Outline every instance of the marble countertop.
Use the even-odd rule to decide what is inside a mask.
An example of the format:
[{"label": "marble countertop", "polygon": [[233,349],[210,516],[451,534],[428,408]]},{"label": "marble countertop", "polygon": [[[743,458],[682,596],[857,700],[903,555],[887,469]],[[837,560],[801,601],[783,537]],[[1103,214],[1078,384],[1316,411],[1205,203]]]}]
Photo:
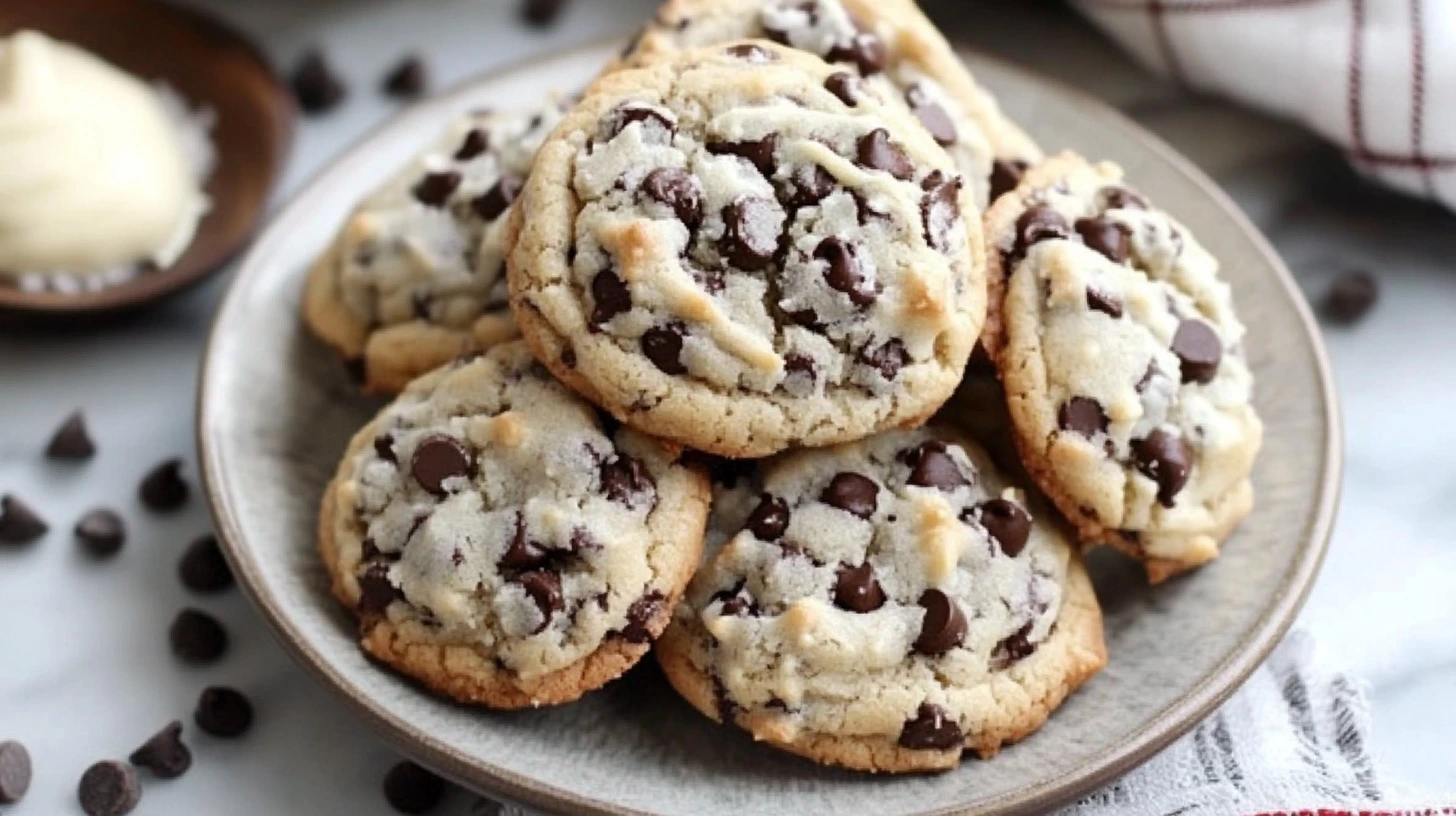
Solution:
[{"label": "marble countertop", "polygon": [[[195,496],[183,512],[162,518],[142,511],[133,495],[139,477],[164,456],[193,457],[193,389],[202,340],[228,275],[125,322],[81,332],[0,331],[0,492],[17,492],[37,507],[56,529],[42,545],[0,555],[0,738],[21,738],[37,764],[35,785],[16,815],[76,812],[75,783],[86,766],[99,758],[123,756],[170,718],[187,718],[201,686],[224,683],[248,689],[260,713],[253,733],[233,744],[193,734],[195,765],[183,781],[148,786],[142,812],[230,814],[332,812],[389,814],[378,784],[397,756],[288,659],[237,590],[216,598],[189,597],[175,579],[175,561],[190,538],[210,530],[205,508]],[[1456,220],[1446,212],[1387,193],[1360,180],[1332,150],[1304,132],[1214,100],[1188,96],[1145,75],[1088,26],[1054,3],[942,1],[960,40],[1071,83],[1123,109],[1183,151],[1217,179],[1264,230],[1314,298],[1338,272],[1369,268],[1381,278],[1381,302],[1357,327],[1325,329],[1343,400],[1348,446],[1343,505],[1325,569],[1301,618],[1329,659],[1368,681],[1374,716],[1372,752],[1386,773],[1440,791],[1456,791],[1456,473],[1449,460],[1456,447],[1456,267]],[[252,32],[284,67],[309,45],[322,44],[354,90],[343,108],[327,117],[302,121],[278,201],[397,107],[375,91],[380,76],[406,52],[423,53],[439,87],[520,57],[624,30],[651,13],[656,0],[596,0],[574,3],[556,28],[530,31],[515,20],[513,0],[191,0]],[[177,608],[196,605],[220,617],[232,635],[232,652],[216,666],[194,669],[177,665],[167,649],[166,629]],[[111,563],[92,563],[71,546],[68,529],[82,511],[98,505],[114,505],[131,523],[127,548]],[[48,434],[75,407],[84,407],[101,452],[83,467],[61,467],[38,456]],[[485,812],[457,794],[443,813]]]}]

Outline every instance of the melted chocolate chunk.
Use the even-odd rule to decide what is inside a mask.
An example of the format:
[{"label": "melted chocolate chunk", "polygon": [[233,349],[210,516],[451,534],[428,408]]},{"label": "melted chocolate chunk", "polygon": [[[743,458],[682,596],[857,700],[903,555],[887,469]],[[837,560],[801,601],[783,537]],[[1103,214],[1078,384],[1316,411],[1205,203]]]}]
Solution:
[{"label": "melted chocolate chunk", "polygon": [[1037,646],[1029,641],[1029,637],[1032,627],[1032,623],[1028,622],[1016,632],[999,642],[992,652],[992,662],[999,667],[1004,667],[1019,661],[1031,655],[1036,650]]},{"label": "melted chocolate chunk", "polygon": [[765,63],[777,60],[777,54],[751,43],[738,43],[725,48],[725,54],[753,63]]},{"label": "melted chocolate chunk", "polygon": [[979,506],[979,517],[980,523],[1006,556],[1014,558],[1023,551],[1029,538],[1032,522],[1028,513],[1016,503],[1002,498],[992,498]]},{"label": "melted chocolate chunk", "polygon": [[675,322],[650,328],[640,337],[640,346],[645,356],[663,373],[675,376],[687,373],[687,369],[681,360],[685,328],[681,323]]},{"label": "melted chocolate chunk", "polygon": [[897,338],[892,338],[884,344],[872,350],[863,349],[858,353],[859,362],[876,370],[888,381],[893,381],[898,375],[902,368],[910,362],[909,354],[901,340]]},{"label": "melted chocolate chunk", "polygon": [[381,460],[393,463],[397,463],[397,455],[394,449],[394,439],[393,434],[388,431],[379,435],[374,439],[373,446],[376,454]]},{"label": "melted chocolate chunk", "polygon": [[635,509],[644,497],[649,505],[655,503],[656,497],[655,481],[641,461],[626,454],[617,454],[600,466],[599,475],[602,492],[611,500],[625,505],[630,509]]},{"label": "melted chocolate chunk", "polygon": [[940,171],[935,171],[926,178],[922,185],[926,191],[921,199],[920,210],[924,226],[923,234],[928,244],[937,251],[946,252],[951,248],[951,235],[960,218],[959,198],[962,185],[960,177],[950,177]]},{"label": "melted chocolate chunk", "polygon": [[887,130],[878,128],[859,138],[857,145],[857,163],[868,169],[885,171],[899,180],[910,180],[914,174],[914,167],[903,148],[892,140]]},{"label": "melted chocolate chunk", "polygon": [[946,109],[931,98],[920,84],[916,83],[908,87],[905,92],[905,100],[926,130],[941,146],[948,146],[957,142],[957,133],[955,125]]},{"label": "melted chocolate chunk", "polygon": [[1020,216],[1016,223],[1016,236],[1013,257],[1019,261],[1033,245],[1045,240],[1065,238],[1070,236],[1071,230],[1065,219],[1054,209],[1044,206],[1037,206],[1029,209]]},{"label": "melted chocolate chunk", "polygon": [[1209,325],[1201,320],[1189,319],[1180,323],[1172,339],[1171,350],[1180,360],[1183,383],[1207,384],[1213,381],[1217,374],[1223,351],[1221,340]]},{"label": "melted chocolate chunk", "polygon": [[1146,437],[1132,442],[1131,448],[1138,470],[1158,484],[1158,501],[1165,507],[1174,507],[1176,496],[1187,483],[1193,460],[1193,450],[1187,441],[1175,432],[1160,428],[1154,430]]},{"label": "melted chocolate chunk", "polygon": [[1113,294],[1102,291],[1089,286],[1086,290],[1086,301],[1088,308],[1106,314],[1114,319],[1118,319],[1123,315],[1124,307],[1122,300]]},{"label": "melted chocolate chunk", "polygon": [[834,177],[822,167],[817,165],[795,167],[786,182],[782,183],[778,192],[780,202],[787,208],[794,210],[804,207],[818,204],[834,190],[836,183]]},{"label": "melted chocolate chunk", "polygon": [[643,180],[640,189],[643,195],[670,208],[678,219],[691,231],[697,228],[702,218],[702,192],[698,180],[691,174],[679,168],[662,167],[653,170]]},{"label": "melted chocolate chunk", "polygon": [[517,581],[536,604],[542,615],[542,621],[531,634],[535,634],[545,630],[554,615],[564,609],[564,599],[562,593],[560,576],[551,571],[538,569],[524,573],[518,577]]},{"label": "melted chocolate chunk", "polygon": [[412,194],[420,203],[430,207],[439,208],[445,206],[451,196],[459,186],[462,180],[461,174],[454,171],[443,171],[426,174],[412,189]]},{"label": "melted chocolate chunk", "polygon": [[990,200],[993,202],[1002,195],[1014,190],[1030,165],[1026,161],[1015,159],[999,159],[994,159],[990,179]]},{"label": "melted chocolate chunk", "polygon": [[772,261],[778,249],[782,219],[782,215],[773,201],[755,196],[743,196],[722,209],[724,232],[718,243],[719,252],[736,268],[747,271],[757,271],[766,268]]},{"label": "melted chocolate chunk", "polygon": [[382,614],[394,600],[403,600],[403,595],[388,577],[389,565],[379,562],[369,564],[358,578],[360,594],[356,609],[363,615],[373,615]]},{"label": "melted chocolate chunk", "polygon": [[925,610],[919,635],[914,643],[914,648],[917,653],[935,656],[941,655],[962,644],[968,626],[967,621],[957,602],[939,588],[926,589],[917,603]]},{"label": "melted chocolate chunk", "polygon": [[877,508],[878,485],[871,479],[861,474],[849,472],[840,472],[834,476],[819,498],[821,502],[850,513],[863,519],[869,519],[875,512]]},{"label": "melted chocolate chunk", "polygon": [[867,562],[857,566],[841,565],[837,573],[834,594],[834,602],[836,606],[853,612],[868,613],[880,608],[886,601],[885,593],[876,578],[872,565]]},{"label": "melted chocolate chunk", "polygon": [[898,741],[900,746],[913,750],[933,750],[944,751],[954,749],[958,750],[964,746],[964,736],[958,724],[944,708],[928,702],[920,704],[915,718],[905,723]]},{"label": "melted chocolate chunk", "polygon": [[590,322],[595,326],[600,327],[620,314],[632,310],[632,301],[630,291],[626,283],[610,269],[604,269],[594,276],[591,287],[594,304]]},{"label": "melted chocolate chunk", "polygon": [[762,495],[759,503],[747,519],[746,528],[757,538],[764,541],[775,541],[781,537],[787,528],[790,518],[790,511],[785,501],[781,498],[766,493]]},{"label": "melted chocolate chunk", "polygon": [[548,552],[537,542],[530,540],[526,528],[523,514],[517,514],[515,530],[507,549],[498,562],[501,568],[522,570],[538,567],[548,559]]},{"label": "melted chocolate chunk", "polygon": [[449,491],[444,483],[449,480],[468,476],[473,465],[470,453],[459,440],[445,434],[431,434],[423,439],[417,446],[411,459],[410,472],[415,481],[425,490],[438,497],[444,497]]},{"label": "melted chocolate chunk", "polygon": [[948,451],[945,444],[937,440],[929,440],[903,454],[904,460],[912,469],[907,481],[909,485],[935,488],[948,492],[972,482],[962,472]]},{"label": "melted chocolate chunk", "polygon": [[863,80],[853,74],[846,71],[839,71],[829,76],[825,81],[825,88],[845,104],[852,107],[857,105],[866,93]]},{"label": "melted chocolate chunk", "polygon": [[760,614],[760,610],[750,595],[745,590],[741,583],[733,589],[715,594],[714,599],[721,602],[720,615],[735,617],[748,616],[755,617]]},{"label": "melted chocolate chunk", "polygon": [[1104,209],[1124,209],[1147,210],[1147,201],[1141,195],[1127,188],[1118,186],[1109,186],[1102,189],[1101,193]]},{"label": "melted chocolate chunk", "polygon": [[489,136],[487,132],[478,128],[474,128],[468,132],[454,155],[454,159],[462,162],[472,160],[486,151],[489,147]]},{"label": "melted chocolate chunk", "polygon": [[627,612],[628,620],[626,627],[621,631],[621,635],[627,642],[636,644],[647,643],[652,637],[650,626],[654,618],[658,616],[664,606],[663,594],[655,590],[651,590],[632,604]]},{"label": "melted chocolate chunk", "polygon": [[1099,433],[1106,433],[1109,423],[1109,419],[1100,403],[1089,397],[1074,396],[1062,405],[1058,413],[1058,424],[1062,430],[1076,433],[1090,439]]},{"label": "melted chocolate chunk", "polygon": [[665,131],[669,138],[675,134],[677,129],[675,118],[671,112],[666,109],[640,102],[626,102],[616,108],[610,115],[610,129],[608,138],[613,138],[618,135],[631,124],[640,122],[646,130],[655,126]]},{"label": "melted chocolate chunk", "polygon": [[1101,216],[1093,218],[1081,218],[1075,222],[1074,227],[1086,246],[1098,252],[1115,263],[1122,263],[1128,258],[1130,244],[1130,237],[1125,227],[1121,224]]},{"label": "melted chocolate chunk", "polygon": [[488,222],[493,222],[501,216],[519,195],[524,183],[521,177],[511,174],[505,174],[488,191],[472,201],[472,208],[480,218]]},{"label": "melted chocolate chunk", "polygon": [[775,171],[775,152],[777,148],[778,135],[770,134],[760,139],[731,142],[720,141],[706,143],[706,149],[712,154],[737,156],[748,161],[766,178],[771,178]]},{"label": "melted chocolate chunk", "polygon": [[815,249],[814,258],[826,262],[827,266],[824,275],[826,283],[835,290],[846,294],[854,305],[862,309],[874,303],[879,296],[873,283],[866,280],[859,261],[857,245],[833,235],[822,240]]},{"label": "melted chocolate chunk", "polygon": [[888,63],[889,51],[883,40],[875,34],[867,32],[856,33],[847,45],[836,45],[825,57],[825,61],[833,63],[849,62],[855,64],[861,74],[868,76],[882,71]]}]

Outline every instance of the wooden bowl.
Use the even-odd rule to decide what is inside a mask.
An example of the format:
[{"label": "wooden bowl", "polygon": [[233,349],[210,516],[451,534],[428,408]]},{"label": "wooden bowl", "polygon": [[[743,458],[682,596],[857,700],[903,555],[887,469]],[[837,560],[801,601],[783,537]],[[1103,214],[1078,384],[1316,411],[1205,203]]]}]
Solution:
[{"label": "wooden bowl", "polygon": [[179,291],[203,279],[239,251],[261,222],[271,190],[286,160],[297,113],[290,91],[279,81],[266,57],[242,34],[200,12],[149,0],[28,0],[0,5],[0,36],[29,28],[87,49],[143,80],[161,80],[176,90],[192,108],[209,107],[217,119],[212,135],[217,161],[205,188],[214,205],[200,222],[192,243],[174,265],[95,291],[70,294],[50,291],[23,291],[7,281],[0,281],[0,310],[63,314],[106,312],[133,307]]}]

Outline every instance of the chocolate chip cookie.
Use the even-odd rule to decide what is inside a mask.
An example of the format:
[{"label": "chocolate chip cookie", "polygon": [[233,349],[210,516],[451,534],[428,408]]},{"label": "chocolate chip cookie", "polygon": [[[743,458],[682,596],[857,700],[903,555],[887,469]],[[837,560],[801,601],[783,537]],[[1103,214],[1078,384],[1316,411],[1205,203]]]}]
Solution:
[{"label": "chocolate chip cookie", "polygon": [[452,698],[503,709],[567,702],[616,678],[639,660],[662,630],[701,556],[709,493],[709,481],[701,466],[680,460],[677,450],[609,421],[550,377],[519,341],[421,377],[354,437],[323,500],[319,532],[321,553],[336,597],[360,619],[362,647],[368,654]]},{"label": "chocolate chip cookie", "polygon": [[1014,177],[1042,155],[1034,142],[1002,113],[994,97],[977,83],[934,25],[925,18],[913,0],[669,0],[629,47],[623,62],[640,64],[680,50],[747,38],[762,38],[807,51],[853,73],[903,99],[929,133],[954,157],[979,207],[986,207],[994,186],[999,193],[1014,186]]},{"label": "chocolate chip cookie", "polygon": [[1086,540],[1111,544],[1145,561],[1150,580],[1156,582],[1216,557],[1220,543],[1252,508],[1253,492],[1249,478],[1262,437],[1262,425],[1251,403],[1253,378],[1244,356],[1244,331],[1216,261],[1181,224],[1123,183],[1121,169],[1064,153],[1031,171],[1012,195],[1004,196],[987,214],[992,302],[985,340],[1005,385],[1015,438],[1029,472]]},{"label": "chocolate chip cookie", "polygon": [[670,682],[691,704],[707,716],[749,730],[755,738],[821,762],[870,771],[909,772],[952,768],[967,747],[984,757],[1037,729],[1069,693],[1106,664],[1101,614],[1080,557],[1052,524],[998,473],[983,451],[956,429],[937,424],[911,431],[890,431],[856,443],[786,454],[762,465],[762,492],[739,532],[722,545],[695,577],[655,652]]},{"label": "chocolate chip cookie", "polygon": [[918,426],[953,392],[984,317],[983,246],[971,196],[950,158],[908,114],[851,73],[807,54],[759,40],[680,53],[646,68],[618,71],[599,80],[544,144],[507,232],[512,308],[539,358],[566,383],[635,428],[715,454],[738,457],[764,456],[794,445],[816,446],[857,439],[884,428]]},{"label": "chocolate chip cookie", "polygon": [[527,112],[469,114],[451,123],[443,137],[359,206],[310,274],[305,299],[304,316],[311,330],[360,370],[365,391],[397,394],[411,380],[462,354],[481,351],[520,335],[509,313],[502,244],[505,216],[521,187],[537,147],[561,116],[555,104]]}]

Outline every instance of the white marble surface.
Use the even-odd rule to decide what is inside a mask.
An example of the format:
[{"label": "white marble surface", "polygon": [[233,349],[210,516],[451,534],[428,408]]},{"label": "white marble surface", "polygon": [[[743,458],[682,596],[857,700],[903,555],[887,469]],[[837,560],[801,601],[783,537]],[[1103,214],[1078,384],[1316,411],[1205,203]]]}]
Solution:
[{"label": "white marble surface", "polygon": [[[52,522],[53,532],[37,546],[0,555],[0,738],[22,738],[36,759],[36,784],[16,816],[77,812],[74,790],[81,771],[96,758],[123,756],[167,719],[187,717],[199,689],[209,684],[233,684],[251,694],[259,715],[252,734],[233,744],[194,734],[195,767],[182,781],[147,785],[142,813],[387,813],[378,780],[396,756],[285,656],[237,590],[216,598],[188,597],[175,578],[175,560],[189,539],[208,530],[206,511],[196,498],[176,516],[149,515],[133,498],[138,477],[165,455],[192,456],[192,396],[201,340],[225,277],[126,322],[80,332],[20,332],[0,321],[0,491],[24,495]],[[965,41],[1037,68],[1123,107],[1209,170],[1268,233],[1309,292],[1318,293],[1331,275],[1352,266],[1374,269],[1382,280],[1382,301],[1363,324],[1326,330],[1348,423],[1344,504],[1329,559],[1302,619],[1330,658],[1369,680],[1375,720],[1372,750],[1387,773],[1437,790],[1456,791],[1456,469],[1456,424],[1449,420],[1456,395],[1456,222],[1451,215],[1381,192],[1355,179],[1334,152],[1298,131],[1214,101],[1186,98],[1143,75],[1090,29],[1053,4],[991,2],[969,7],[947,0]],[[395,108],[373,90],[381,73],[405,52],[424,52],[439,85],[541,50],[625,30],[651,11],[653,0],[579,0],[549,33],[522,28],[507,0],[190,0],[230,18],[259,37],[282,66],[310,44],[322,43],[354,88],[343,110],[302,124],[279,200]],[[217,666],[195,669],[177,664],[167,651],[165,627],[183,604],[218,614],[232,633],[232,650]],[[92,563],[75,550],[68,529],[85,508],[115,505],[131,522],[127,548],[110,563]],[[91,463],[64,467],[43,461],[39,451],[59,418],[76,406],[85,408],[101,451]],[[443,812],[466,813],[472,798],[457,793]]]}]

